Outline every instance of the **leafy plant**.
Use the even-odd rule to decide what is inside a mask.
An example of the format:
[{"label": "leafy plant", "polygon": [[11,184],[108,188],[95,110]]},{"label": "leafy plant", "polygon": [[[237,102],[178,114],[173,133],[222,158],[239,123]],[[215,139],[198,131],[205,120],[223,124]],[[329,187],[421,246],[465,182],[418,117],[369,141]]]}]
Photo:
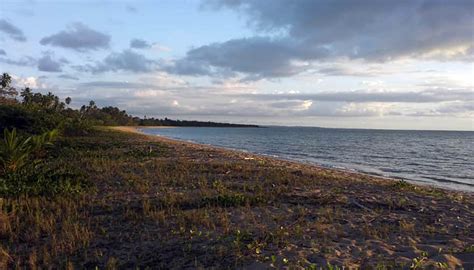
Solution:
[{"label": "leafy plant", "polygon": [[53,140],[58,136],[58,131],[56,130],[49,131],[39,135],[30,136],[25,138],[20,137],[17,133],[16,129],[10,130],[4,128],[4,138],[0,146],[0,169],[3,174],[14,173],[16,172],[26,165],[27,162],[37,162],[34,159],[34,154],[38,152],[48,145],[52,145]]},{"label": "leafy plant", "polygon": [[0,146],[0,164],[3,174],[10,172],[15,172],[25,164],[29,156],[29,153],[31,148],[29,143],[32,137],[30,137],[22,141],[17,135],[16,129],[10,132],[7,128],[4,131],[4,138],[3,142]]},{"label": "leafy plant", "polygon": [[42,133],[43,134],[25,137],[19,136],[16,129],[10,130],[4,129],[4,138],[0,145],[0,195],[12,195],[14,196],[22,194],[38,195],[64,193],[79,193],[85,186],[85,182],[83,181],[80,173],[66,164],[62,164],[56,160],[51,163],[47,161],[48,154],[45,147],[52,145],[54,140],[58,137],[58,131],[54,130]]}]

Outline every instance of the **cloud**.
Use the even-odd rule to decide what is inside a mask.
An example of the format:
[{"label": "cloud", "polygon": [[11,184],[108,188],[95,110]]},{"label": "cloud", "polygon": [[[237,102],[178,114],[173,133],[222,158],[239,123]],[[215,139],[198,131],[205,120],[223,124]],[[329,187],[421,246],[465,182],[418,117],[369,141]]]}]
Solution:
[{"label": "cloud", "polygon": [[33,57],[29,56],[24,56],[17,60],[5,58],[0,58],[0,62],[3,63],[11,65],[20,66],[34,66],[37,64],[37,60]]},{"label": "cloud", "polygon": [[308,94],[252,94],[239,95],[242,97],[250,98],[258,100],[308,100],[330,102],[340,102],[363,103],[373,102],[386,103],[433,103],[451,101],[456,101],[467,100],[474,101],[473,89],[456,89],[434,88],[432,89],[426,89],[422,91],[369,91],[365,90],[351,91],[325,92]]},{"label": "cloud", "polygon": [[240,73],[252,74],[248,79],[258,79],[264,77],[285,77],[294,75],[303,72],[309,67],[306,61],[320,57],[328,57],[328,50],[324,48],[308,48],[303,46],[299,43],[286,39],[275,39],[267,37],[254,37],[252,38],[236,39],[221,43],[215,43],[190,50],[184,58],[178,60],[172,65],[168,67],[168,71],[184,75],[226,75],[231,76]]},{"label": "cloud", "polygon": [[132,39],[130,42],[130,48],[137,49],[153,49],[157,51],[166,52],[171,51],[171,49],[165,46],[161,45],[157,43],[150,43],[142,39]]},{"label": "cloud", "polygon": [[119,53],[112,53],[108,55],[105,59],[92,65],[91,64],[80,66],[75,66],[74,68],[79,71],[84,71],[93,73],[97,74],[98,73],[108,72],[127,71],[138,73],[143,73],[150,72],[156,70],[158,63],[157,61],[146,58],[144,55],[136,53],[132,51],[127,49]]},{"label": "cloud", "polygon": [[383,74],[380,69],[371,68],[361,69],[360,68],[356,69],[345,66],[331,65],[333,66],[329,66],[317,69],[317,73],[323,74],[327,76],[342,76],[363,77],[370,77],[378,75]]},{"label": "cloud", "polygon": [[66,59],[57,60],[53,59],[52,55],[50,54],[46,54],[38,60],[38,69],[39,71],[50,72],[62,72],[62,67],[64,63],[68,63]]},{"label": "cloud", "polygon": [[2,32],[6,34],[12,39],[17,41],[24,42],[26,41],[26,38],[22,30],[12,24],[4,19],[0,19],[0,32]]},{"label": "cloud", "polygon": [[102,89],[133,89],[150,91],[163,90],[174,91],[178,91],[184,89],[193,89],[196,91],[202,87],[196,86],[190,86],[187,82],[180,79],[161,72],[151,74],[151,77],[145,77],[140,79],[140,82],[116,81],[92,81],[79,84],[79,87],[95,88]]},{"label": "cloud", "polygon": [[57,77],[59,78],[73,80],[79,80],[79,78],[71,75],[66,74],[62,74]]},{"label": "cloud", "polygon": [[1,49],[0,50],[0,55],[6,55],[6,54],[5,50]]},{"label": "cloud", "polygon": [[459,80],[459,78],[456,78],[443,73],[444,74],[438,74],[435,76],[426,76],[422,77],[416,85],[421,87],[428,88],[461,88],[465,88],[470,86],[472,87],[473,86],[472,81],[470,78],[466,80]]},{"label": "cloud", "polygon": [[130,46],[131,48],[140,49],[147,49],[152,47],[153,46],[146,41],[141,39],[134,39],[130,41]]},{"label": "cloud", "polygon": [[138,11],[136,7],[129,5],[128,5],[125,7],[127,12],[133,13],[137,13]]},{"label": "cloud", "polygon": [[[334,116],[355,117],[371,117],[384,116],[386,109],[386,107],[377,103],[365,104],[349,103],[343,105],[339,107],[336,106],[334,111],[329,111],[328,116]],[[312,113],[316,116],[317,114]]]},{"label": "cloud", "polygon": [[152,49],[163,52],[168,52],[172,50],[168,47],[163,45],[161,45],[157,43],[153,43],[151,46],[151,50]]},{"label": "cloud", "polygon": [[468,114],[472,116],[474,116],[474,102],[458,101],[454,101],[456,102],[452,102],[444,104],[434,110],[437,114],[445,114],[443,115],[450,114]]},{"label": "cloud", "polygon": [[101,88],[122,89],[135,89],[152,88],[155,86],[151,84],[140,83],[130,82],[104,81],[93,81],[91,82],[81,83],[80,86],[85,87]]},{"label": "cloud", "polygon": [[206,2],[205,6],[210,6],[217,9],[229,8],[245,15],[250,26],[258,32],[258,36],[231,40],[219,43],[215,43],[191,49],[183,58],[175,61],[174,66],[169,67],[170,72],[187,75],[216,75],[235,76],[241,72],[250,78],[293,76],[309,69],[312,63],[340,59],[359,59],[370,62],[389,61],[402,58],[446,60],[462,60],[469,61],[473,59],[472,31],[473,1],[432,1],[424,0],[402,1],[323,1],[304,0],[290,2],[283,0],[274,0],[270,6],[267,1],[237,0],[215,0]]},{"label": "cloud", "polygon": [[45,45],[49,45],[71,49],[81,52],[91,50],[105,49],[109,47],[110,39],[111,39],[109,35],[96,31],[81,23],[74,23],[68,27],[68,29],[55,34],[44,38],[40,40],[40,44]]},{"label": "cloud", "polygon": [[35,89],[43,89],[47,88],[47,86],[43,81],[42,83],[41,78],[37,77],[29,76],[31,77],[23,77],[12,74],[12,83],[15,87],[19,88],[28,87]]},{"label": "cloud", "polygon": [[470,118],[474,117],[474,102],[470,101],[454,101],[450,102],[446,102],[439,105],[433,108],[428,109],[424,109],[417,108],[411,112],[405,113],[404,116],[421,117],[433,117],[444,116],[461,117]]},{"label": "cloud", "polygon": [[385,119],[379,117],[405,117],[435,116],[440,117],[450,116],[461,117],[474,115],[471,110],[474,103],[474,95],[467,95],[473,91],[469,88],[450,89],[444,88],[428,88],[421,91],[406,91],[370,90],[366,89],[351,91],[323,92],[308,94],[293,91],[285,93],[263,94],[250,94],[254,89],[242,90],[240,85],[231,86],[227,88],[222,85],[191,85],[181,81],[175,81],[173,76],[157,80],[150,80],[162,73],[161,72],[149,74],[139,78],[135,81],[93,81],[77,84],[77,93],[87,93],[83,97],[86,101],[93,95],[95,100],[104,104],[122,107],[131,113],[150,116],[169,117],[212,119],[218,117],[222,120],[260,119],[264,118],[273,119],[291,119],[306,123],[313,117],[321,117],[331,119],[347,119],[353,117],[362,117],[374,119]]},{"label": "cloud", "polygon": [[270,105],[271,107],[279,109],[289,109],[295,111],[302,111],[306,110],[311,107],[311,106],[313,102],[309,100],[302,101],[298,101],[292,100],[294,101],[281,101],[271,102]]}]

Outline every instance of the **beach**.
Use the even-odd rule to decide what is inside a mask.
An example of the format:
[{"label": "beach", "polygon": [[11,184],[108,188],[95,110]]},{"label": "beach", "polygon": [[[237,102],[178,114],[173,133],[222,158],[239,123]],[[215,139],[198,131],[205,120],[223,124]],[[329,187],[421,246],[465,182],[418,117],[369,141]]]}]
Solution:
[{"label": "beach", "polygon": [[3,199],[3,209],[15,208],[14,212],[2,212],[2,236],[8,240],[3,248],[9,254],[2,259],[8,265],[9,257],[26,262],[33,260],[48,265],[65,266],[69,263],[87,268],[128,268],[141,267],[183,269],[183,268],[312,269],[339,267],[394,269],[405,269],[425,267],[440,268],[474,267],[474,235],[472,227],[474,219],[474,194],[416,185],[402,181],[380,178],[348,171],[336,170],[215,147],[142,134],[139,127],[103,128],[90,136],[66,138],[60,145],[72,150],[62,155],[80,168],[84,168],[84,173],[95,187],[95,191],[76,198],[64,198],[53,200],[38,198],[28,198],[22,201]]},{"label": "beach", "polygon": [[[363,257],[367,258],[367,262],[373,262],[376,257],[387,259],[392,258],[399,262],[411,262],[423,253],[429,254],[425,261],[446,262],[451,266],[464,263],[474,263],[474,253],[443,254],[442,250],[450,250],[464,241],[466,250],[472,247],[474,240],[471,226],[474,220],[471,203],[457,205],[457,202],[473,201],[473,194],[439,189],[439,188],[406,184],[395,179],[386,179],[342,170],[330,169],[257,155],[229,150],[212,146],[174,140],[162,137],[146,137],[174,145],[177,156],[188,156],[190,152],[202,153],[189,158],[200,164],[227,163],[249,163],[257,168],[261,166],[279,171],[283,170],[282,174],[291,175],[295,182],[288,189],[282,197],[284,202],[280,208],[273,207],[275,214],[280,213],[292,218],[283,222],[284,227],[300,222],[312,228],[311,221],[317,220],[317,214],[306,214],[301,217],[293,216],[294,211],[304,209],[311,211],[317,209],[319,214],[323,213],[336,216],[329,218],[335,223],[322,222],[322,228],[313,228],[326,237],[330,234],[334,234],[330,242],[340,242],[332,246],[326,246],[329,250],[333,249],[335,253],[314,262],[319,265],[324,265],[332,258],[343,265],[363,266],[355,262],[364,262]],[[311,248],[302,248],[307,244],[302,238],[299,243],[294,243],[289,254],[301,254],[306,249],[307,254],[311,254]],[[450,230],[434,224],[444,219],[446,227],[463,227],[466,233],[455,234],[451,231],[443,236],[442,230]],[[297,183],[299,179],[303,182],[314,180],[318,182],[318,177],[326,178],[315,187],[313,183],[308,183],[309,188],[303,183]],[[433,229],[439,231],[424,239],[416,235]],[[127,127],[119,127],[123,131],[141,133],[138,129]],[[263,222],[266,226],[278,228],[278,224],[273,224],[268,220]],[[261,208],[253,216],[262,217]],[[316,234],[313,240],[321,239],[321,235]],[[384,233],[388,241],[382,241]],[[394,245],[398,241],[405,244]],[[447,222],[452,213],[451,222]],[[456,209],[460,212],[450,212]]]}]

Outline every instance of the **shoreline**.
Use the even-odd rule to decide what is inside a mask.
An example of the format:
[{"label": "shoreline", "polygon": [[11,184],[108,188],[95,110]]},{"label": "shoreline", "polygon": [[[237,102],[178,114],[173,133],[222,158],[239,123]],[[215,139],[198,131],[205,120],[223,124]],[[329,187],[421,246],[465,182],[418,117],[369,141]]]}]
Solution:
[{"label": "shoreline", "polygon": [[445,191],[473,195],[474,191],[462,190],[448,187],[431,183],[424,183],[420,181],[392,177],[369,173],[361,171],[344,168],[331,167],[320,164],[289,159],[281,157],[277,157],[269,155],[254,153],[237,149],[230,148],[181,140],[159,135],[153,135],[139,131],[140,128],[179,128],[179,127],[172,126],[114,126],[112,127],[108,127],[114,130],[138,134],[152,138],[158,138],[164,141],[174,143],[185,144],[194,147],[200,147],[232,153],[238,153],[241,155],[248,155],[253,157],[251,158],[263,158],[280,162],[286,162],[295,165],[299,165],[313,167],[318,170],[328,170],[344,174],[349,174],[353,177],[357,177],[357,175],[368,177],[375,180],[388,181],[393,184],[399,181],[405,181],[413,185],[421,188],[434,189],[440,189]]},{"label": "shoreline", "polygon": [[[391,178],[385,178],[346,170],[327,168],[315,165],[256,154],[147,134],[140,131],[138,127],[118,127],[113,129],[136,134],[129,139],[145,142],[157,142],[170,147],[176,161],[186,159],[200,168],[195,174],[196,179],[209,178],[209,171],[219,171],[214,181],[213,186],[221,181],[239,195],[217,195],[230,219],[237,231],[251,232],[253,239],[266,238],[260,228],[274,236],[288,227],[287,241],[292,249],[285,251],[272,245],[260,244],[266,251],[260,251],[252,245],[260,241],[245,244],[249,250],[245,258],[253,257],[243,264],[243,268],[257,265],[256,269],[267,269],[261,265],[273,265],[279,268],[285,266],[279,261],[287,259],[295,263],[303,258],[304,264],[323,266],[328,264],[359,268],[370,268],[382,261],[393,269],[407,269],[417,261],[436,267],[440,265],[455,268],[462,266],[467,269],[474,266],[474,233],[471,228],[474,221],[474,193],[413,184]],[[263,185],[267,186],[267,192],[275,188],[279,191],[274,194],[268,193],[262,197],[270,196],[271,203],[261,203],[259,188],[247,194],[242,186]],[[233,201],[232,196],[251,196],[248,202],[241,204]],[[315,256],[313,248],[312,238],[321,244]],[[275,252],[279,249],[276,263],[268,263]],[[202,192],[198,186],[196,195],[198,200],[202,200]],[[302,210],[304,218],[294,214]],[[227,203],[241,205],[228,208]],[[305,231],[301,236],[298,227]]]}]

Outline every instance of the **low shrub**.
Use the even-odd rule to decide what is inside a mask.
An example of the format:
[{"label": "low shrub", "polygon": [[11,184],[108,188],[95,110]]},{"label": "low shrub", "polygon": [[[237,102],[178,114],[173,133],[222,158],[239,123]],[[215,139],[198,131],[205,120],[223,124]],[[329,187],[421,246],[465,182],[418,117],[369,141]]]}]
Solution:
[{"label": "low shrub", "polygon": [[61,128],[64,135],[69,136],[82,136],[91,134],[93,131],[93,124],[92,122],[87,120],[88,119],[82,119],[78,117],[74,118],[69,118],[65,120],[65,121],[61,123]]}]

